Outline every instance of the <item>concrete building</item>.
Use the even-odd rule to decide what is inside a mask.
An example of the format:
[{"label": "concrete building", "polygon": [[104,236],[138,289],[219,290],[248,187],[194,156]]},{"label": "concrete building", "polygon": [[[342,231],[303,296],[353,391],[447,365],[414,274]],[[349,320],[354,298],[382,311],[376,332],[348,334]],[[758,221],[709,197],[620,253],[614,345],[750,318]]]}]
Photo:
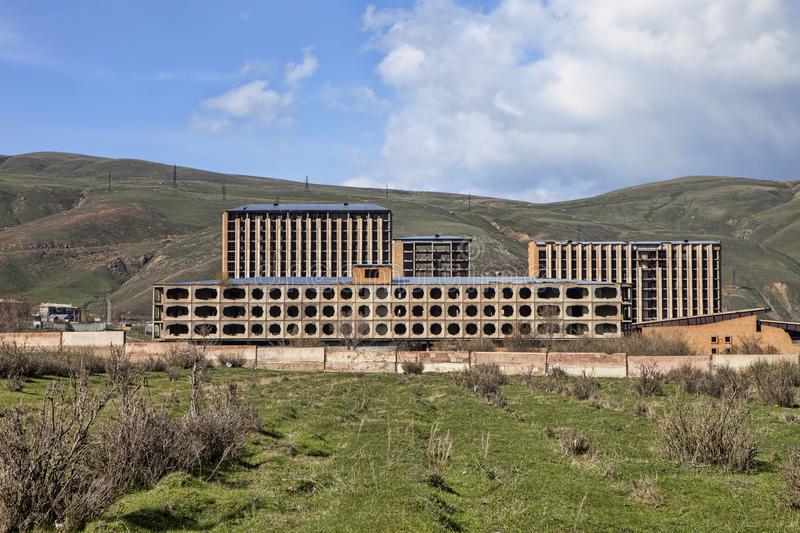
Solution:
[{"label": "concrete building", "polygon": [[661,334],[680,336],[700,355],[734,354],[751,353],[755,347],[762,347],[765,353],[772,351],[784,354],[800,354],[800,323],[772,320],[761,320],[758,315],[770,312],[768,307],[727,312],[716,313],[686,318],[657,320],[633,325],[631,329],[644,335]]},{"label": "concrete building", "polygon": [[254,342],[282,342],[301,339],[341,342],[357,338],[372,341],[459,339],[510,339],[522,337],[555,339],[619,337],[627,325],[629,314],[627,288],[619,283],[535,279],[526,277],[472,278],[393,277],[389,265],[359,265],[353,267],[353,277],[300,278],[296,277],[268,277],[235,279],[225,283],[215,281],[178,283],[155,286],[153,292],[153,338],[169,340],[197,339]]},{"label": "concrete building", "polygon": [[396,238],[392,245],[392,259],[394,275],[398,277],[467,277],[471,275],[470,260],[470,249],[471,237],[438,235],[426,236],[411,236]]},{"label": "concrete building", "polygon": [[571,280],[588,280],[624,283],[631,285],[631,310],[633,323],[704,315],[721,312],[721,248],[719,241],[625,242],[546,242],[529,242],[528,259],[530,276]]},{"label": "concrete building", "polygon": [[392,219],[391,210],[371,204],[249,204],[226,212],[222,215],[222,273],[224,278],[287,277],[326,277],[349,276],[354,263],[391,264]]}]

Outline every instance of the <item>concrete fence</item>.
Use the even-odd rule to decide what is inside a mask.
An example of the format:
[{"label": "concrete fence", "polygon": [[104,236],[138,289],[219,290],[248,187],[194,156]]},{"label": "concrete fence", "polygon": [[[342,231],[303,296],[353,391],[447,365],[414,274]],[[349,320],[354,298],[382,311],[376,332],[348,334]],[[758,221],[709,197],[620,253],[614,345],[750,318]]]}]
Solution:
[{"label": "concrete fence", "polygon": [[[424,372],[454,372],[482,364],[498,364],[504,373],[511,375],[527,374],[544,375],[550,369],[558,367],[570,375],[588,374],[597,377],[636,377],[643,365],[654,365],[663,373],[685,365],[704,370],[722,367],[743,368],[760,359],[771,361],[799,361],[800,354],[758,355],[744,355],[730,354],[707,356],[636,356],[624,354],[550,352],[546,354],[537,352],[408,351],[387,347],[359,347],[353,350],[342,347],[301,347],[212,344],[204,348],[207,356],[216,362],[225,357],[235,356],[244,358],[245,367],[284,371],[310,371],[386,373],[403,372],[403,363],[411,361],[424,363]],[[44,350],[92,349],[99,355],[107,355],[110,346],[124,347],[126,355],[134,359],[146,359],[152,357],[166,357],[174,350],[187,347],[187,343],[147,342],[125,342],[125,333],[121,331],[99,332],[62,332],[0,333],[0,342]]]}]

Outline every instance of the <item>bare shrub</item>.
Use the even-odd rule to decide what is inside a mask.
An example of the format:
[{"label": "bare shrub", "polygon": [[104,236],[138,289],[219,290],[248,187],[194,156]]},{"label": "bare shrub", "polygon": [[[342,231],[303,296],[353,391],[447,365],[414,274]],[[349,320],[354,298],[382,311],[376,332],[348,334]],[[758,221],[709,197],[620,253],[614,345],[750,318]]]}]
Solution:
[{"label": "bare shrub", "polygon": [[788,460],[781,466],[781,475],[785,484],[785,491],[784,498],[787,505],[794,510],[800,509],[800,449],[795,448],[790,450]]},{"label": "bare shrub", "polygon": [[774,405],[784,407],[791,407],[795,405],[795,387],[800,380],[800,368],[797,363],[787,361],[771,363],[760,358],[749,367],[748,372],[752,377],[759,400],[766,405]]},{"label": "bare shrub", "polygon": [[562,449],[568,456],[575,457],[585,455],[591,451],[591,445],[583,432],[571,428],[566,430],[562,435],[560,441]]},{"label": "bare shrub", "polygon": [[717,400],[710,398],[699,398],[689,402],[673,401],[658,418],[658,425],[661,431],[664,448],[670,457],[679,462],[690,465],[702,464],[722,466],[735,471],[748,472],[754,465],[758,444],[749,409],[744,401],[733,395],[723,400]]},{"label": "bare shrub", "polygon": [[655,363],[646,363],[638,365],[638,374],[634,380],[634,388],[640,396],[655,396],[662,393],[663,384],[665,379],[663,374]]},{"label": "bare shrub", "polygon": [[189,345],[185,346],[176,346],[172,347],[164,358],[167,366],[171,368],[188,369],[192,368],[194,361],[194,353],[196,350],[193,345]]},{"label": "bare shrub", "polygon": [[11,300],[0,300],[0,332],[16,332],[30,327],[32,321],[31,319],[34,309],[33,305],[29,302],[25,301]]},{"label": "bare shrub", "polygon": [[737,354],[778,354],[779,350],[774,346],[765,342],[757,336],[753,334],[749,335],[736,336],[736,341],[732,346],[732,351]]},{"label": "bare shrub", "polygon": [[9,392],[21,392],[24,390],[25,382],[25,378],[19,374],[15,373],[7,376],[7,388]]},{"label": "bare shrub", "polygon": [[730,367],[721,367],[710,370],[701,370],[685,364],[677,369],[673,369],[667,374],[666,379],[675,383],[686,392],[690,394],[701,394],[715,398],[726,396],[744,396],[748,388],[748,378]]},{"label": "bare shrub", "polygon": [[663,494],[657,484],[657,479],[647,476],[632,481],[631,488],[631,498],[636,501],[654,507],[660,507],[663,503],[664,499]]},{"label": "bare shrub", "polygon": [[638,403],[634,408],[634,413],[636,416],[643,417],[648,417],[650,413],[650,410],[648,406],[644,404]]},{"label": "bare shrub", "polygon": [[14,343],[0,343],[0,378],[8,378],[12,376],[24,376],[31,377],[34,373],[35,366],[29,356],[29,352],[24,346],[20,346]]},{"label": "bare shrub", "polygon": [[423,362],[417,361],[404,361],[401,365],[402,370],[406,374],[422,374],[425,366]]},{"label": "bare shrub", "polygon": [[605,339],[582,338],[565,341],[554,342],[553,351],[574,352],[625,353],[632,355],[652,356],[657,355],[695,355],[695,351],[683,336],[652,331],[646,334],[638,333],[623,336],[619,338]]},{"label": "bare shrub", "polygon": [[240,353],[236,353],[226,354],[217,354],[217,360],[221,366],[224,366],[230,368],[241,368],[245,366],[247,360],[244,355]]},{"label": "bare shrub", "polygon": [[791,413],[784,413],[783,416],[784,420],[788,423],[794,423],[800,420],[800,417]]},{"label": "bare shrub", "polygon": [[457,384],[465,387],[474,392],[474,393],[501,408],[506,407],[507,403],[502,394],[501,387],[508,382],[508,378],[502,372],[497,364],[489,364],[485,365],[476,365],[468,369],[455,373],[454,377]]},{"label": "bare shrub", "polygon": [[595,397],[600,388],[598,380],[592,376],[587,376],[584,371],[581,376],[575,377],[570,380],[569,392],[572,397],[578,400],[586,400]]}]

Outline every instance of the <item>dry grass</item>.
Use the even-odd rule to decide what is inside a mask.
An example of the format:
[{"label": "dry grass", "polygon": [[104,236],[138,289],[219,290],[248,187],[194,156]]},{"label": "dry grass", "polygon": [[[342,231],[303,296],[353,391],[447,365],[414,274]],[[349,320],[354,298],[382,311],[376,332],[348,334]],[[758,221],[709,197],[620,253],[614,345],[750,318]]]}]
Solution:
[{"label": "dry grass", "polygon": [[789,507],[793,509],[800,509],[800,449],[795,448],[790,450],[788,459],[781,468],[781,475],[785,484],[785,489],[784,500]]},{"label": "dry grass", "polygon": [[749,472],[755,465],[755,458],[758,448],[758,443],[749,409],[744,401],[733,395],[723,400],[702,397],[689,402],[673,401],[657,419],[657,424],[661,431],[663,446],[670,457],[686,465],[696,465],[700,464],[722,466],[734,471]]},{"label": "dry grass", "polygon": [[498,365],[494,364],[487,365],[476,365],[470,368],[454,374],[454,378],[456,383],[467,388],[479,396],[485,399],[498,407],[503,408],[507,406],[507,402],[503,396],[501,386],[508,383],[508,378],[503,374]]},{"label": "dry grass", "polygon": [[663,492],[659,488],[657,484],[657,479],[649,476],[645,476],[631,482],[631,491],[630,495],[632,500],[654,507],[660,507],[664,502]]},{"label": "dry grass", "polygon": [[232,353],[230,354],[221,354],[217,355],[217,360],[220,365],[230,368],[241,368],[245,366],[247,360],[243,354],[239,353]]},{"label": "dry grass", "polygon": [[592,448],[590,443],[583,432],[571,428],[566,430],[565,430],[560,439],[561,448],[569,457],[576,457],[585,455],[592,451]]},{"label": "dry grass", "polygon": [[427,482],[434,487],[446,489],[447,485],[444,478],[452,449],[453,442],[449,430],[445,435],[441,435],[439,431],[438,425],[434,425],[431,429],[426,450],[426,454],[428,466],[428,475]]},{"label": "dry grass", "polygon": [[748,368],[747,373],[752,378],[759,400],[766,405],[774,405],[782,407],[791,407],[795,405],[795,387],[800,385],[800,366],[797,362],[783,361],[771,363],[759,358]]},{"label": "dry grass", "polygon": [[425,366],[424,363],[417,361],[404,361],[401,365],[402,370],[406,374],[423,374]]},{"label": "dry grass", "polygon": [[651,356],[656,355],[694,355],[695,352],[683,336],[658,332],[654,332],[646,335],[640,333],[613,339],[601,339],[583,338],[567,341],[558,341],[553,344],[552,351],[565,352],[625,353],[631,355]]}]

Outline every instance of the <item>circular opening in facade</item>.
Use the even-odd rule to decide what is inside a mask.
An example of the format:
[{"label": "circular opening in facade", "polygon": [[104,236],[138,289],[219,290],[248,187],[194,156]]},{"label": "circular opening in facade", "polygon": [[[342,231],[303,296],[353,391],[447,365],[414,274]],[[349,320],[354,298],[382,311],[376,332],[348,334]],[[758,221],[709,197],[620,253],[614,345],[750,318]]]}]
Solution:
[{"label": "circular opening in facade", "polygon": [[353,295],[353,292],[351,288],[345,287],[340,290],[340,298],[347,300],[351,299]]},{"label": "circular opening in facade", "polygon": [[425,329],[423,324],[419,323],[416,323],[412,325],[412,334],[417,335],[421,335],[424,333]]},{"label": "circular opening in facade", "polygon": [[263,289],[259,288],[256,288],[251,291],[251,295],[253,299],[255,299],[259,300],[264,298],[264,293]]},{"label": "circular opening in facade", "polygon": [[312,318],[316,316],[317,314],[317,307],[313,305],[307,305],[309,306],[305,306],[304,313],[306,317]]},{"label": "circular opening in facade", "polygon": [[259,324],[254,324],[251,326],[251,330],[252,334],[257,335],[262,335],[264,330],[263,329],[263,325]]},{"label": "circular opening in facade", "polygon": [[465,327],[465,332],[469,335],[473,335],[477,334],[478,330],[478,326],[474,323],[467,323]]},{"label": "circular opening in facade", "polygon": [[478,312],[478,307],[475,305],[468,305],[465,309],[466,316],[473,317],[477,316]]},{"label": "circular opening in facade", "polygon": [[501,292],[503,300],[504,299],[512,299],[514,295],[514,292],[512,288],[508,287],[504,287]]},{"label": "circular opening in facade", "polygon": [[514,309],[512,305],[503,305],[501,309],[502,315],[505,317],[509,317],[513,316],[514,312]]},{"label": "circular opening in facade", "polygon": [[450,305],[447,310],[448,316],[453,317],[458,317],[460,313],[460,309],[458,305]]},{"label": "circular opening in facade", "polygon": [[412,315],[415,317],[422,317],[424,314],[424,310],[423,306],[419,305],[416,305],[412,307]]},{"label": "circular opening in facade", "polygon": [[447,331],[449,335],[458,335],[460,332],[460,327],[457,323],[452,323],[447,326]]},{"label": "circular opening in facade", "polygon": [[405,325],[401,323],[394,325],[394,333],[398,335],[403,335],[406,333],[407,329]]},{"label": "circular opening in facade", "polygon": [[326,336],[330,336],[334,334],[335,330],[334,324],[326,323],[322,325],[322,334]]},{"label": "circular opening in facade", "polygon": [[313,288],[307,288],[305,291],[305,298],[308,299],[316,299],[317,297],[317,290]]},{"label": "circular opening in facade", "polygon": [[491,287],[485,287],[483,291],[483,297],[489,299],[495,298],[496,294],[495,288]]},{"label": "circular opening in facade", "polygon": [[528,317],[532,314],[532,310],[530,305],[521,305],[519,308],[518,312],[521,317]]},{"label": "circular opening in facade", "polygon": [[376,315],[379,317],[386,317],[388,314],[388,307],[385,305],[378,305],[376,308]]},{"label": "circular opening in facade", "polygon": [[406,314],[406,306],[404,305],[395,305],[394,308],[394,316],[397,317],[404,317]]},{"label": "circular opening in facade", "polygon": [[253,317],[260,318],[263,314],[264,311],[262,306],[253,306],[251,310],[251,313]]},{"label": "circular opening in facade", "polygon": [[438,305],[433,305],[432,307],[431,305],[429,312],[430,316],[434,317],[438,317],[442,315],[442,307]]},{"label": "circular opening in facade", "polygon": [[312,323],[307,323],[309,324],[305,324],[304,329],[305,334],[310,335],[312,335],[316,334],[317,330],[317,326],[316,325]]},{"label": "circular opening in facade", "polygon": [[357,327],[357,331],[359,335],[363,337],[369,335],[370,331],[370,327],[368,323],[359,323]]},{"label": "circular opening in facade", "polygon": [[509,323],[503,323],[501,326],[501,333],[505,335],[511,335],[513,332],[513,325]]},{"label": "circular opening in facade", "polygon": [[268,328],[268,331],[270,335],[279,335],[281,332],[281,326],[278,324],[270,324]]},{"label": "circular opening in facade", "polygon": [[360,305],[358,308],[358,315],[361,317],[369,317],[370,313],[370,309],[368,305]]},{"label": "circular opening in facade", "polygon": [[530,299],[532,295],[532,290],[528,287],[523,287],[519,289],[518,294],[519,298],[524,299]]},{"label": "circular opening in facade", "polygon": [[377,334],[381,336],[386,335],[388,332],[388,326],[384,323],[380,323],[375,326],[376,335]]},{"label": "circular opening in facade", "polygon": [[296,336],[299,332],[299,328],[297,324],[287,324],[286,328],[288,335],[292,336]]},{"label": "circular opening in facade", "polygon": [[296,288],[291,288],[287,290],[287,298],[291,300],[295,300],[299,298],[300,294],[299,290]]},{"label": "circular opening in facade", "polygon": [[334,316],[335,314],[335,307],[331,305],[325,305],[322,309],[322,313],[324,317],[330,318]]},{"label": "circular opening in facade", "polygon": [[269,292],[269,298],[273,300],[281,299],[282,293],[281,289],[277,288],[271,288]]},{"label": "circular opening in facade", "polygon": [[424,297],[424,290],[420,287],[416,287],[412,289],[411,295],[413,299],[423,299]]},{"label": "circular opening in facade", "polygon": [[394,297],[398,299],[402,299],[406,298],[407,294],[407,292],[405,288],[399,287],[394,289]]},{"label": "circular opening in facade", "polygon": [[280,306],[273,305],[269,307],[269,313],[270,317],[275,318],[280,317],[281,315],[281,310]]},{"label": "circular opening in facade", "polygon": [[496,332],[496,328],[494,324],[489,323],[483,325],[483,333],[486,335],[492,335]]},{"label": "circular opening in facade", "polygon": [[388,296],[388,289],[384,287],[380,287],[376,289],[375,294],[376,298],[381,299],[386,299]]},{"label": "circular opening in facade", "polygon": [[369,289],[365,287],[362,287],[358,289],[358,297],[361,299],[367,299],[369,298],[371,293]]},{"label": "circular opening in facade", "polygon": [[292,305],[292,306],[287,307],[286,314],[290,317],[294,318],[299,316],[299,310],[298,306],[296,306]]},{"label": "circular opening in facade", "polygon": [[447,294],[449,299],[455,299],[459,298],[460,294],[460,292],[459,288],[455,287],[450,287]]},{"label": "circular opening in facade", "polygon": [[483,309],[483,315],[487,317],[491,317],[495,315],[496,311],[495,306],[491,305],[485,305]]},{"label": "circular opening in facade", "polygon": [[430,331],[432,335],[440,335],[442,332],[442,325],[437,323],[434,323],[430,325]]},{"label": "circular opening in facade", "polygon": [[351,335],[353,331],[353,329],[352,325],[348,323],[343,323],[345,324],[341,324],[340,329],[342,335],[347,336]]},{"label": "circular opening in facade", "polygon": [[322,297],[327,300],[332,300],[335,296],[335,292],[333,288],[328,287],[328,288],[323,289],[322,293]]},{"label": "circular opening in facade", "polygon": [[442,291],[439,287],[434,287],[429,290],[429,295],[431,299],[441,299],[442,297]]},{"label": "circular opening in facade", "polygon": [[351,317],[352,315],[352,307],[348,305],[342,305],[340,315],[345,318]]},{"label": "circular opening in facade", "polygon": [[474,299],[478,298],[479,291],[474,287],[470,287],[465,290],[466,297],[471,300]]},{"label": "circular opening in facade", "polygon": [[522,323],[518,325],[518,330],[520,334],[524,336],[528,336],[531,334],[532,330],[531,325],[528,323]]}]

